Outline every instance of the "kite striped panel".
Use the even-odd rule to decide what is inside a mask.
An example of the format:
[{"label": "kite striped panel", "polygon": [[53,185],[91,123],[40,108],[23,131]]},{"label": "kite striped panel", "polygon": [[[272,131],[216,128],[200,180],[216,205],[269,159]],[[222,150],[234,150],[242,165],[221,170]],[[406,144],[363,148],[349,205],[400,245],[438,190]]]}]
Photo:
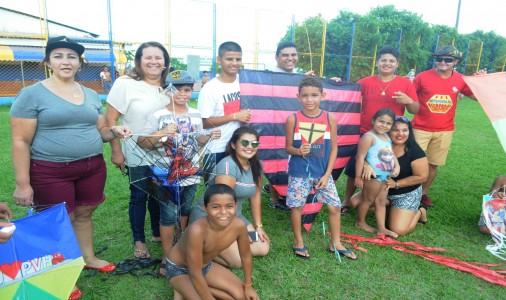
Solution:
[{"label": "kite striped panel", "polygon": [[497,134],[505,152],[506,152],[506,76],[506,72],[498,72],[485,75],[475,76],[464,76],[463,78],[466,83],[471,89],[490,120]]},{"label": "kite striped panel", "polygon": [[[287,168],[288,164],[288,156],[285,151],[285,123],[288,116],[302,108],[297,99],[298,85],[305,75],[289,73],[281,73],[266,71],[241,70],[239,77],[241,94],[240,109],[251,109],[251,120],[250,125],[258,131],[260,135],[259,155],[264,165],[264,171],[268,180],[281,195],[286,195],[286,188],[288,180]],[[322,79],[324,90],[326,97],[321,103],[321,108],[334,114],[337,120],[338,146],[338,156],[334,166],[333,179],[337,180],[359,141],[359,136],[361,97],[361,87],[357,84],[338,83],[326,79]],[[313,196],[309,196],[303,211],[315,211],[315,208],[311,208]]]}]

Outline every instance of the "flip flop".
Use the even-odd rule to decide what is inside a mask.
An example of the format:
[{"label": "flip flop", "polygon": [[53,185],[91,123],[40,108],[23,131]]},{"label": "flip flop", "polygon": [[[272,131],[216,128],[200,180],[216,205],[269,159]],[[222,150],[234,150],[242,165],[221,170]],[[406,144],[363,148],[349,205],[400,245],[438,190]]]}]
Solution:
[{"label": "flip flop", "polygon": [[134,248],[134,257],[137,259],[141,259],[139,260],[145,259],[149,259],[151,257],[149,251],[149,250],[142,251]]},{"label": "flip flop", "polygon": [[350,206],[345,205],[343,206],[341,206],[341,215],[344,215],[348,213],[350,208],[348,207]]},{"label": "flip flop", "polygon": [[[337,250],[338,254],[344,256],[349,259],[352,260],[357,260],[357,257],[353,258],[352,256],[353,252],[351,250],[347,249],[343,250]],[[327,248],[327,252],[334,254],[335,252],[335,251],[329,248]]]},{"label": "flip flop", "polygon": [[302,252],[305,253],[307,250],[306,246],[305,246],[301,248],[294,247],[292,248],[296,257],[303,259],[308,259],[310,258],[309,254],[308,256],[296,253],[298,252]]}]

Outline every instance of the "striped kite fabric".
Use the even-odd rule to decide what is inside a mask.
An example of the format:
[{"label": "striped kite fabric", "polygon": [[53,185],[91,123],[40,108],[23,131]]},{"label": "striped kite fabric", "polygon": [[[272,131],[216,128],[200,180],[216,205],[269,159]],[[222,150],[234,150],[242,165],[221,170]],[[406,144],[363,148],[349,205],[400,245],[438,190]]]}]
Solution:
[{"label": "striped kite fabric", "polygon": [[[282,73],[267,71],[241,70],[239,75],[240,89],[240,109],[249,109],[251,113],[250,125],[258,131],[260,136],[259,156],[264,166],[264,172],[268,180],[281,195],[286,195],[288,176],[287,172],[288,162],[288,155],[285,151],[285,124],[287,117],[302,108],[297,99],[299,82],[307,75],[290,73]],[[360,137],[360,129],[361,86],[357,84],[338,83],[327,79],[321,79],[326,96],[321,103],[320,108],[334,114],[337,120],[338,148],[337,160],[334,166],[333,179],[337,180],[356,147]],[[309,195],[303,210],[303,226],[308,230],[321,207],[318,203],[313,203],[313,196]]]},{"label": "striped kite fabric", "polygon": [[506,152],[506,76],[506,72],[497,72],[489,74],[474,76],[464,76],[463,78],[466,83],[472,90],[474,95],[478,100],[480,104],[489,118],[497,134],[505,152]]}]

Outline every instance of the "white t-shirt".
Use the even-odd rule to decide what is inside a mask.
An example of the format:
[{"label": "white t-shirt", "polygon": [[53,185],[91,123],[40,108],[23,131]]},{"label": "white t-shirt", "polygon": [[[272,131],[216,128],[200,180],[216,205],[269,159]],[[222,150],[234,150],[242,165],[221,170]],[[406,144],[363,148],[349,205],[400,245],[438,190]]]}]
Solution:
[{"label": "white t-shirt", "polygon": [[[201,89],[198,100],[198,108],[203,118],[218,117],[225,116],[225,106],[232,104],[231,102],[240,100],[240,89],[238,76],[235,81],[231,83],[223,83],[217,77],[210,81]],[[240,127],[240,121],[232,121],[223,125],[215,127],[221,129],[221,138],[214,141],[210,147],[210,152],[215,153],[225,152],[227,144],[236,129]]]},{"label": "white t-shirt", "polygon": [[129,127],[133,132],[132,141],[123,143],[123,153],[125,156],[125,164],[130,167],[145,165],[150,164],[142,159],[144,150],[132,142],[137,141],[137,137],[142,133],[148,117],[152,112],[165,107],[170,101],[169,97],[164,94],[162,88],[151,85],[143,81],[137,81],[128,76],[122,76],[115,81],[107,98],[108,103],[121,113],[120,118],[121,124]]},{"label": "white t-shirt", "polygon": [[[148,136],[164,128],[170,124],[178,124],[179,128],[178,134],[172,137],[164,137],[155,145],[155,149],[151,151],[145,150],[147,153],[146,158],[152,163],[149,163],[168,172],[173,168],[174,156],[177,154],[170,150],[176,147],[180,152],[186,161],[190,161],[192,167],[199,168],[200,158],[199,152],[202,147],[197,138],[204,135],[201,115],[198,110],[188,107],[188,112],[181,115],[177,115],[165,108],[153,112],[148,118],[142,133],[143,136]],[[184,178],[178,183],[182,186],[186,186],[199,183],[200,180],[198,175],[192,175]],[[170,142],[167,143],[168,138]]]}]

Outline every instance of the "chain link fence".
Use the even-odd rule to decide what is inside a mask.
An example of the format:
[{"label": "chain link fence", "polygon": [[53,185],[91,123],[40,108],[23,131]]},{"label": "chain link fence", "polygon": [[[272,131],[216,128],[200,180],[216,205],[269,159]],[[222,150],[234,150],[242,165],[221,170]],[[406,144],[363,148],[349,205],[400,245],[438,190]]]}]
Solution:
[{"label": "chain link fence", "polygon": [[[380,38],[384,32],[376,25],[350,23],[339,30],[332,30],[328,22],[318,16],[305,19],[298,19],[290,13],[238,6],[234,7],[193,0],[181,1],[152,0],[149,7],[135,5],[135,1],[111,0],[110,15],[106,4],[94,8],[94,28],[99,28],[101,32],[90,32],[79,24],[89,24],[90,20],[86,11],[72,24],[64,24],[57,21],[59,12],[66,9],[75,9],[73,2],[65,3],[66,7],[48,7],[39,10],[39,14],[30,15],[0,8],[0,15],[5,21],[16,20],[19,27],[6,27],[12,31],[0,33],[0,97],[13,97],[24,87],[46,78],[50,75],[42,63],[46,33],[50,36],[65,35],[75,38],[86,46],[85,57],[87,62],[76,76],[79,82],[101,94],[105,93],[100,76],[101,70],[106,67],[113,71],[113,78],[127,73],[133,66],[133,54],[142,42],[153,40],[160,42],[170,51],[172,67],[186,69],[196,78],[201,78],[203,71],[209,71],[211,78],[218,72],[215,60],[219,44],[226,41],[236,41],[243,49],[244,68],[259,70],[271,69],[276,65],[275,50],[279,41],[292,41],[298,45],[299,59],[297,67],[299,72],[312,70],[320,77],[339,77],[352,82],[375,73],[376,51],[386,43],[399,48],[401,55],[401,62],[398,72],[403,76],[412,68],[423,70],[430,67],[430,57],[426,65],[413,65],[402,60],[405,53],[415,51],[421,56],[420,39],[429,38],[434,49],[439,45],[455,44],[452,37],[422,37],[417,33],[389,33],[391,40],[385,41]],[[467,75],[480,65],[481,49],[480,41],[470,41],[468,48],[460,50],[467,53],[467,62],[459,65]],[[25,0],[26,5],[40,6],[40,0]],[[109,36],[108,18],[111,17],[111,35]],[[200,87],[200,79],[194,87],[197,92]],[[144,14],[151,17],[140,19]],[[114,50],[111,56],[111,45]]]}]

